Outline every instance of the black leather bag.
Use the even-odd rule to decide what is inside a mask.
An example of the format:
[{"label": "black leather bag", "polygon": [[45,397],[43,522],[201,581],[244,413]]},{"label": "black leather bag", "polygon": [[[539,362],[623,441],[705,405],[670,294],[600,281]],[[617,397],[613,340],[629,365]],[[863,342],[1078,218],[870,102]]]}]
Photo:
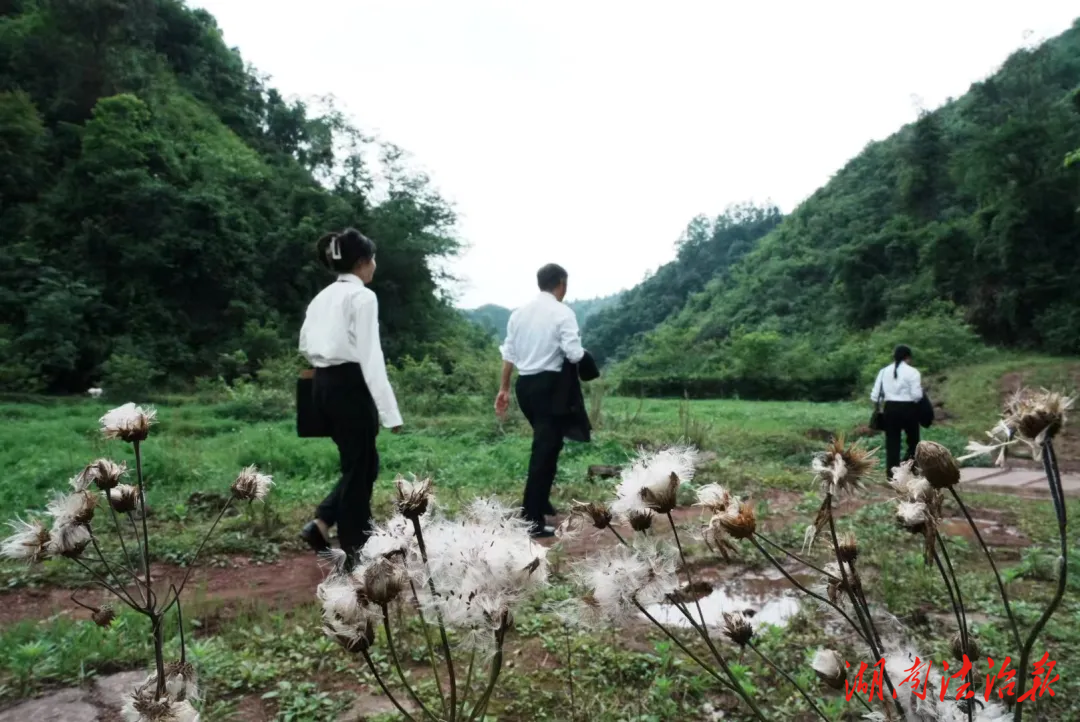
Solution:
[{"label": "black leather bag", "polygon": [[315,407],[313,391],[314,373],[311,369],[302,372],[297,380],[296,391],[297,433],[300,438],[326,438],[331,436],[322,416]]},{"label": "black leather bag", "polygon": [[924,393],[918,404],[917,414],[919,423],[923,428],[930,428],[935,420],[935,413],[933,405],[928,395]]},{"label": "black leather bag", "polygon": [[877,388],[877,392],[875,395],[875,408],[871,415],[869,423],[869,428],[875,431],[884,432],[883,392],[883,376],[879,376],[880,382]]}]

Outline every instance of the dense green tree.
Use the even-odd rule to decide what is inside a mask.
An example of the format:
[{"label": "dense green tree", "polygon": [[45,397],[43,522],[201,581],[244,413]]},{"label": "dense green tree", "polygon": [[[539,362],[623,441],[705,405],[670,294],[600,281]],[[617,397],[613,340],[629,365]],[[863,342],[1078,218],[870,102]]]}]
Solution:
[{"label": "dense green tree", "polygon": [[325,230],[356,224],[379,243],[378,292],[388,355],[393,359],[432,355],[446,366],[460,349],[439,343],[448,325],[464,324],[439,291],[440,278],[431,261],[457,252],[453,210],[396,148],[365,139],[329,104],[316,114],[303,102],[287,100],[246,67],[238,52],[225,46],[212,16],[175,0],[23,0],[0,5],[0,353],[0,386],[11,389],[80,390],[121,368],[143,368],[145,378],[186,382],[199,375],[254,373],[266,358],[292,350],[307,301],[329,278],[314,261],[314,240]]}]

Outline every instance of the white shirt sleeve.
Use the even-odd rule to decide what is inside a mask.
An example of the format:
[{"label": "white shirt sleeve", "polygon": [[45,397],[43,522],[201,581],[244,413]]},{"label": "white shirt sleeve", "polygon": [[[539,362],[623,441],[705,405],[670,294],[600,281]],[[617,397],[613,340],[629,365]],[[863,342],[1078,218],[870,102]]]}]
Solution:
[{"label": "white shirt sleeve", "polygon": [[878,374],[873,385],[870,398],[875,403],[884,399],[883,377],[884,369],[881,369]]},{"label": "white shirt sleeve", "polygon": [[354,316],[353,321],[359,361],[367,385],[378,410],[381,422],[385,428],[394,428],[403,424],[394,393],[388,378],[385,360],[381,345],[378,318],[378,303],[374,295],[363,295],[359,294],[354,297]]},{"label": "white shirt sleeve", "polygon": [[504,361],[516,366],[518,362],[514,346],[515,342],[516,318],[512,314],[507,325],[507,329],[506,336],[503,343],[500,347],[501,354]]},{"label": "white shirt sleeve", "polygon": [[572,309],[567,308],[567,312],[560,321],[558,326],[559,344],[568,361],[574,364],[579,363],[584,356],[585,351],[582,345],[576,315]]},{"label": "white shirt sleeve", "polygon": [[921,383],[921,373],[917,370],[911,367],[911,378],[909,382],[910,390],[912,395],[911,397],[912,401],[920,401],[923,397],[923,391]]}]

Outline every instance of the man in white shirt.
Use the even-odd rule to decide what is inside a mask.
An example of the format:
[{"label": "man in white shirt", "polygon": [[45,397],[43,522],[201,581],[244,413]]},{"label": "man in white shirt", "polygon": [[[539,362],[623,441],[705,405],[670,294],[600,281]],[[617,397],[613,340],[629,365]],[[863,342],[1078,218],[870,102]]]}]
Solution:
[{"label": "man in white shirt", "polygon": [[514,368],[519,372],[516,388],[519,405],[533,428],[533,441],[523,504],[523,514],[534,526],[534,537],[550,537],[554,531],[545,525],[545,516],[552,513],[550,495],[565,434],[565,418],[556,413],[554,402],[564,363],[578,364],[585,356],[575,312],[563,303],[567,290],[568,273],[561,266],[550,264],[540,269],[537,276],[540,295],[513,313],[509,321],[505,341],[501,348],[503,363],[501,383],[495,406],[499,415],[505,414],[510,405],[510,383]]}]

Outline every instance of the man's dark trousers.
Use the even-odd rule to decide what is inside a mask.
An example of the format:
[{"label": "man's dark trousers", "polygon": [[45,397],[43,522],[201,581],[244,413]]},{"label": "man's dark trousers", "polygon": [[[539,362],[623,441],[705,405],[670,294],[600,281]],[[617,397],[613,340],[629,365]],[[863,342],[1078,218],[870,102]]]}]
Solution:
[{"label": "man's dark trousers", "polygon": [[532,522],[537,529],[543,529],[545,521],[545,514],[550,507],[549,499],[552,486],[556,475],[559,455],[563,447],[565,431],[563,427],[566,417],[556,416],[554,399],[559,376],[558,372],[543,372],[538,374],[518,377],[516,385],[517,398],[520,408],[533,429],[533,439],[529,466],[522,508],[525,518]]}]

